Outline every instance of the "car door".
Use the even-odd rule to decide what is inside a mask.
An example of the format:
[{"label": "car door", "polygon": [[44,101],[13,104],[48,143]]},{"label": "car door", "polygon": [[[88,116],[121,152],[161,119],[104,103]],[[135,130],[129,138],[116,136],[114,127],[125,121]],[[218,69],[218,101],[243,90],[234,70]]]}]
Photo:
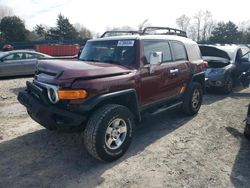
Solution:
[{"label": "car door", "polygon": [[[142,105],[151,103],[156,101],[167,100],[172,98],[178,95],[182,85],[178,82],[181,78],[180,74],[178,74],[182,72],[182,61],[178,62],[174,61],[174,58],[172,54],[170,46],[169,41],[165,40],[143,40],[144,56],[143,55],[145,66],[140,70],[141,86],[141,97]],[[149,56],[153,52],[162,52],[163,55],[161,63],[155,67],[153,72],[150,72]]]},{"label": "car door", "polygon": [[[171,91],[171,96],[177,96],[181,94],[186,89],[188,82],[190,78],[190,64],[185,46],[182,42],[178,41],[170,41],[171,50],[173,54],[173,62],[171,63],[172,65],[169,71],[170,71],[169,88]],[[172,74],[170,73],[173,72]]]},{"label": "car door", "polygon": [[243,56],[240,60],[239,66],[240,72],[244,72],[249,70],[250,68],[250,52],[248,52],[244,55]]},{"label": "car door", "polygon": [[3,76],[9,76],[22,75],[23,72],[22,67],[21,58],[21,54],[19,53],[12,53],[2,58],[0,64],[0,75]]},{"label": "car door", "polygon": [[34,74],[35,72],[37,61],[38,56],[34,53],[30,52],[24,52],[22,58],[23,56],[23,69],[26,75],[27,74]]}]

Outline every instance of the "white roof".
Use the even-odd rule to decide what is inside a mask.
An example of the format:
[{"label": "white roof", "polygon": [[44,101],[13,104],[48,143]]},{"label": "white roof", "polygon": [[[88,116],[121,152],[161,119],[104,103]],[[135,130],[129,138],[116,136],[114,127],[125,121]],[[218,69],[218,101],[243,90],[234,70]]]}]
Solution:
[{"label": "white roof", "polygon": [[197,43],[188,38],[174,35],[124,35],[120,36],[114,36],[101,38],[89,40],[91,41],[95,41],[110,40],[129,40],[130,39],[134,40],[139,39],[137,40],[144,39],[156,39],[171,40],[175,40],[180,41],[186,44],[188,43],[191,44],[195,44]]}]

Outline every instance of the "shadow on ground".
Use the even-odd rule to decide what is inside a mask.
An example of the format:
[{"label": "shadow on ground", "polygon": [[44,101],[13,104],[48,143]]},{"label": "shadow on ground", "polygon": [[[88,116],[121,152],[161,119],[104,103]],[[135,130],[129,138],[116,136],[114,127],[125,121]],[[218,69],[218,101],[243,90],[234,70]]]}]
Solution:
[{"label": "shadow on ground", "polygon": [[234,99],[250,97],[250,93],[248,92],[244,92],[244,88],[240,86],[237,87],[233,89],[235,90],[232,93],[228,94],[224,94],[219,90],[211,90],[211,89],[207,91],[206,92],[204,96],[203,105],[209,105],[215,102],[222,100],[226,98],[234,98]]},{"label": "shadow on ground", "polygon": [[97,161],[88,154],[83,145],[83,140],[80,134],[71,134],[52,132],[43,129],[2,143],[0,145],[0,175],[1,179],[0,183],[0,187],[61,187],[70,186],[75,187],[80,184],[86,187],[94,187],[106,180],[104,180],[101,176],[107,170],[115,166],[133,156],[139,154],[148,146],[160,138],[167,135],[181,126],[186,125],[184,124],[192,119],[173,110],[172,112],[164,113],[150,117],[140,125],[130,148],[126,154],[120,159],[112,163],[108,163]]},{"label": "shadow on ground", "polygon": [[240,141],[241,143],[240,149],[236,157],[231,173],[230,177],[231,181],[236,188],[247,187],[249,187],[250,183],[250,141],[245,138],[243,134],[236,129],[232,127],[227,127],[226,130],[232,135]]}]

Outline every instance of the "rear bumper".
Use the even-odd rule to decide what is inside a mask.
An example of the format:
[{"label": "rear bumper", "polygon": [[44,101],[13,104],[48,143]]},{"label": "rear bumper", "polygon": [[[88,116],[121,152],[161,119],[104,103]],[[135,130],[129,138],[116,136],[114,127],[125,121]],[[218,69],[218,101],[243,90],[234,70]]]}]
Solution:
[{"label": "rear bumper", "polygon": [[[27,82],[27,90],[19,92],[18,97],[18,101],[27,108],[27,110],[31,118],[37,122],[45,127],[63,128],[70,127],[76,127],[81,125],[86,119],[85,115],[74,113],[76,112],[71,112],[67,110],[58,108],[51,104],[47,103],[44,102],[43,91],[42,89],[36,88],[36,86],[29,82],[28,84]],[[39,90],[35,92],[35,88]],[[36,94],[32,94],[33,91]]]}]

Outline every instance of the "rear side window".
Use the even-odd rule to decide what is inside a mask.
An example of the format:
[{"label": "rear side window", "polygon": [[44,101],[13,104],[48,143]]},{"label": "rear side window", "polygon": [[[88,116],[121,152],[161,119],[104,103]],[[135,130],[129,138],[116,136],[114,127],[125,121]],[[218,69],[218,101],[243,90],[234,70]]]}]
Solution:
[{"label": "rear side window", "polygon": [[26,56],[27,59],[34,59],[43,58],[44,56],[39,54],[29,53],[27,53]]},{"label": "rear side window", "polygon": [[163,54],[163,62],[167,62],[172,61],[172,57],[169,44],[168,41],[156,40],[144,40],[143,43],[144,51],[145,63],[148,64],[149,64],[150,54],[153,52],[162,52]]},{"label": "rear side window", "polygon": [[23,56],[23,53],[15,53],[11,54],[5,57],[4,60],[8,60],[6,61],[11,60],[21,60]]},{"label": "rear side window", "polygon": [[173,50],[174,57],[176,61],[181,60],[187,60],[187,55],[185,47],[182,43],[174,41],[171,41],[171,45]]}]

